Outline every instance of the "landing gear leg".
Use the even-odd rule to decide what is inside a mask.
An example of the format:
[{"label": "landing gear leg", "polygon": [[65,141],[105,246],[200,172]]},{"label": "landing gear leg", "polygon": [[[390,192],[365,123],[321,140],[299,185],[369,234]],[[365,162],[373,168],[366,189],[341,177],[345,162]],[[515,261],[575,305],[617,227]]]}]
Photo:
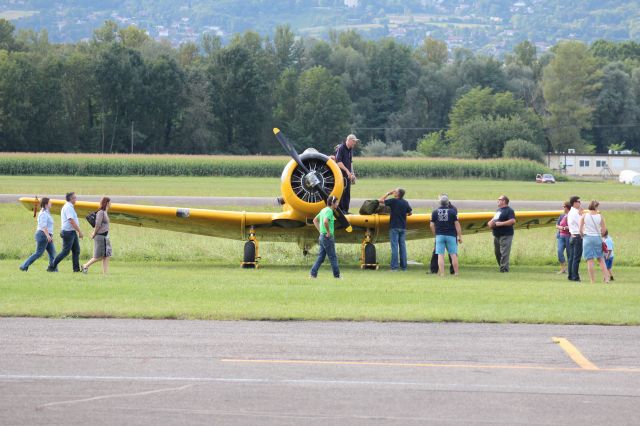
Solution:
[{"label": "landing gear leg", "polygon": [[376,270],[380,267],[377,262],[375,245],[371,241],[371,234],[369,230],[367,230],[366,234],[361,246],[361,252],[360,263],[361,269],[369,269]]},{"label": "landing gear leg", "polygon": [[259,243],[256,237],[255,230],[253,227],[250,230],[250,234],[248,240],[244,246],[244,257],[240,267],[244,268],[251,268],[256,269],[259,267],[258,262],[260,258],[259,253]]}]

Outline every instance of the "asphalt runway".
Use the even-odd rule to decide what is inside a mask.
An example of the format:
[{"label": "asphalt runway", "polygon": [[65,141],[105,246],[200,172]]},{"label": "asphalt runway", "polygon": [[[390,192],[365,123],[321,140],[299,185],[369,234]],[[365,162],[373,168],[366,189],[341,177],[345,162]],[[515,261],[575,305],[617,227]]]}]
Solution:
[{"label": "asphalt runway", "polygon": [[235,322],[0,318],[0,425],[42,424],[218,424],[229,425],[264,424],[436,424],[636,425],[640,416],[640,327],[566,326],[438,323],[276,322]]},{"label": "asphalt runway", "polygon": [[[178,196],[132,196],[112,195],[112,201],[116,203],[153,205],[186,207],[193,206],[203,207],[218,206],[250,206],[254,207],[267,206],[277,206],[276,197],[200,197]],[[510,206],[516,210],[561,210],[561,202],[557,200],[547,201],[524,201],[512,200]],[[497,202],[493,200],[451,200],[459,210],[494,211],[497,207]],[[601,201],[601,207],[603,211],[619,210],[640,211],[640,202],[611,202]],[[407,199],[413,208],[426,208],[430,210],[439,206],[437,200]],[[21,197],[33,197],[35,194],[0,194],[0,203],[14,203]],[[82,201],[100,201],[102,195],[78,195],[78,199]],[[357,213],[357,206],[361,206],[365,199],[351,199],[352,213]],[[65,195],[52,195],[51,198],[63,199]]]}]

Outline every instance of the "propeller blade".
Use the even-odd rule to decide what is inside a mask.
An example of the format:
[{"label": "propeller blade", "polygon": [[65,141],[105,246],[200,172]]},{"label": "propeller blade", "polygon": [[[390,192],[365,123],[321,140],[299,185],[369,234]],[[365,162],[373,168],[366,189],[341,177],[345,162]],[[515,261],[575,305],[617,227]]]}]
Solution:
[{"label": "propeller blade", "polygon": [[[279,128],[273,128],[273,132],[283,148],[294,160],[298,165],[306,174],[310,174],[310,170],[303,163],[293,145],[282,133]],[[341,209],[338,207],[334,214],[340,225],[348,232],[352,232],[352,227]],[[321,185],[317,184],[314,187],[321,195],[325,203],[329,196]]]},{"label": "propeller blade", "polygon": [[[334,215],[339,223],[347,232],[351,233],[353,229],[341,208],[339,207],[335,210]],[[322,196],[325,201],[327,200],[329,196],[324,189],[324,188],[318,185],[315,188]]]},{"label": "propeller blade", "polygon": [[282,133],[279,128],[274,128],[273,132],[279,142],[284,149],[294,160],[305,173],[306,174],[310,173],[309,169],[304,165],[299,156],[293,145]]}]

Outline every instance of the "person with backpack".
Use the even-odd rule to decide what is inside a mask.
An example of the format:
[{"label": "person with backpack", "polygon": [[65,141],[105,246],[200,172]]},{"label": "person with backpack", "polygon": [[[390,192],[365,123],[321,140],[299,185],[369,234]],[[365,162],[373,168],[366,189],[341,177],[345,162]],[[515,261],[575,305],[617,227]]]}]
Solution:
[{"label": "person with backpack", "polygon": [[109,197],[102,197],[100,204],[100,209],[96,212],[94,229],[90,237],[94,240],[94,249],[93,256],[86,264],[82,265],[82,272],[86,274],[91,265],[101,260],[103,265],[103,274],[108,274],[109,259],[112,255],[112,249],[109,237],[109,222],[108,210],[111,204],[111,201]]},{"label": "person with backpack", "polygon": [[54,221],[50,213],[51,206],[51,202],[49,198],[43,197],[40,203],[41,209],[37,217],[37,228],[34,236],[36,243],[36,251],[26,260],[19,267],[20,270],[26,272],[31,264],[41,257],[45,250],[47,251],[49,258],[49,265],[51,265],[55,259],[56,255],[56,251],[53,241],[54,225]]},{"label": "person with backpack", "polygon": [[[403,271],[407,271],[406,234],[406,218],[412,214],[412,209],[408,202],[404,199],[405,194],[405,190],[401,188],[396,189],[388,192],[378,200],[380,204],[390,208],[389,235],[391,247],[391,263],[390,267],[392,271],[397,271],[399,267]],[[385,199],[392,195],[392,199]]]},{"label": "person with backpack", "polygon": [[76,203],[77,199],[75,192],[70,192],[65,195],[66,202],[62,208],[61,213],[61,231],[60,235],[63,242],[63,247],[61,251],[47,269],[48,272],[57,272],[57,266],[71,251],[72,257],[73,272],[81,272],[79,259],[80,255],[80,249],[79,238],[83,238],[83,233],[79,226],[78,217],[74,207]]}]

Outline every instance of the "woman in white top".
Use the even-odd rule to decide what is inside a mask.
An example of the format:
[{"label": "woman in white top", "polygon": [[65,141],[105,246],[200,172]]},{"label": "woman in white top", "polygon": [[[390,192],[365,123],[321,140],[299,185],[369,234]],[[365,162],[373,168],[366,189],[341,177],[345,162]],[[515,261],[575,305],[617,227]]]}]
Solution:
[{"label": "woman in white top", "polygon": [[602,238],[606,231],[606,226],[604,217],[597,210],[599,205],[598,201],[594,200],[589,203],[588,211],[583,214],[580,219],[580,233],[583,237],[583,257],[586,259],[591,283],[595,282],[594,263],[594,259],[598,260],[602,271],[605,283],[609,283],[610,279],[604,260],[604,255],[602,247]]},{"label": "woman in white top", "polygon": [[41,257],[45,250],[47,251],[49,258],[49,264],[52,264],[56,256],[55,246],[53,242],[54,222],[50,213],[51,203],[49,198],[43,197],[40,203],[41,208],[37,218],[37,228],[34,236],[36,243],[36,251],[18,268],[21,270],[26,272],[31,264]]}]

